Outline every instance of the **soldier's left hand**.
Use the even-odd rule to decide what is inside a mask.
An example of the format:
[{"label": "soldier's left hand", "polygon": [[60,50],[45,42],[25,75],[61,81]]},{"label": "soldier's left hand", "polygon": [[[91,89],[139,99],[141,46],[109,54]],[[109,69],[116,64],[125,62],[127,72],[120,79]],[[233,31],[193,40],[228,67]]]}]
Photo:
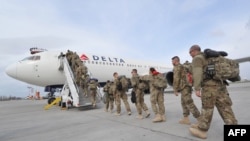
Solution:
[{"label": "soldier's left hand", "polygon": [[178,96],[178,92],[174,92],[175,95]]}]

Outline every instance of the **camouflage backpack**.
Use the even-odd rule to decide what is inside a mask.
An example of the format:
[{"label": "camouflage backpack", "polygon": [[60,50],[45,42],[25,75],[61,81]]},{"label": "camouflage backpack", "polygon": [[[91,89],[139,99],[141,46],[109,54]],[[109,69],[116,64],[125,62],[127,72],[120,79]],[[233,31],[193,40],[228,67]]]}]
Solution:
[{"label": "camouflage backpack", "polygon": [[153,77],[156,79],[153,79],[152,85],[158,88],[163,88],[163,89],[167,88],[167,82],[163,75],[161,74],[159,74]]},{"label": "camouflage backpack", "polygon": [[147,88],[146,83],[147,82],[141,81],[140,80],[138,87],[140,90],[145,90]]},{"label": "camouflage backpack", "polygon": [[146,88],[146,83],[145,85],[146,82],[140,78],[139,74],[138,76],[133,76],[131,79],[131,84],[133,88],[135,87],[141,90],[145,90]]},{"label": "camouflage backpack", "polygon": [[239,72],[239,66],[238,62],[235,61],[231,59],[227,58],[226,57],[221,55],[220,52],[216,52],[220,55],[216,55],[212,54],[211,56],[211,51],[213,51],[214,50],[206,49],[204,52],[206,59],[207,63],[206,72],[206,76],[204,77],[212,79],[219,80],[224,81],[222,80],[239,81],[240,79]]},{"label": "camouflage backpack", "polygon": [[90,80],[89,87],[90,90],[96,90],[97,88],[97,84],[95,80]]},{"label": "camouflage backpack", "polygon": [[111,84],[108,90],[109,95],[110,94],[113,94],[114,90],[114,83],[112,81]]},{"label": "camouflage backpack", "polygon": [[103,88],[103,92],[109,92],[110,86],[110,85],[106,83],[106,84]]},{"label": "camouflage backpack", "polygon": [[124,90],[128,90],[128,87],[129,83],[127,78],[125,77],[127,76],[119,76],[118,81],[119,79],[118,85],[117,83],[117,88],[119,91]]}]

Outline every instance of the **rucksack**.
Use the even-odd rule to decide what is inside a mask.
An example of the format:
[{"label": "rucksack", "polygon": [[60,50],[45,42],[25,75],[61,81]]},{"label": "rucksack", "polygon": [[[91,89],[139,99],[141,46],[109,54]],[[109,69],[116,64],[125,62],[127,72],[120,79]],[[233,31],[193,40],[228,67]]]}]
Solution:
[{"label": "rucksack", "polygon": [[123,90],[127,90],[128,88],[129,83],[127,78],[125,77],[127,76],[122,76],[118,77],[118,79],[119,80],[117,85],[117,89],[120,91]]},{"label": "rucksack", "polygon": [[157,87],[158,88],[163,88],[163,89],[167,88],[167,81],[162,74],[157,74],[159,75],[154,76],[153,83],[152,81],[153,86]]},{"label": "rucksack", "polygon": [[97,89],[97,85],[95,81],[96,80],[90,80],[89,87],[90,90],[96,90]]},{"label": "rucksack", "polygon": [[109,84],[105,83],[107,84],[103,87],[103,92],[109,92],[110,87]]},{"label": "rucksack", "polygon": [[145,82],[144,81],[140,81],[138,85],[138,89],[143,90],[145,90],[147,87]]},{"label": "rucksack", "polygon": [[206,78],[223,81],[223,80],[238,81],[240,80],[239,72],[239,63],[234,60],[224,57],[228,54],[224,52],[223,51],[224,55],[219,52],[209,49],[207,49],[203,51],[206,58],[207,63],[206,72]]},{"label": "rucksack", "polygon": [[108,90],[109,95],[110,94],[113,94],[114,90],[113,92],[114,87],[114,83],[112,82]]},{"label": "rucksack", "polygon": [[122,90],[122,83],[119,81],[118,80],[117,86],[117,90],[120,91]]}]

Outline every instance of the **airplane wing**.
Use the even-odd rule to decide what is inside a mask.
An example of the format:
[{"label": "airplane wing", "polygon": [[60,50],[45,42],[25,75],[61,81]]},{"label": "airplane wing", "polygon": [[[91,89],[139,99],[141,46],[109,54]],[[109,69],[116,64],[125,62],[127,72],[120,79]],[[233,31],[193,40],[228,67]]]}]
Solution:
[{"label": "airplane wing", "polygon": [[250,57],[245,57],[243,58],[233,59],[239,63],[241,63],[245,62],[250,61]]}]

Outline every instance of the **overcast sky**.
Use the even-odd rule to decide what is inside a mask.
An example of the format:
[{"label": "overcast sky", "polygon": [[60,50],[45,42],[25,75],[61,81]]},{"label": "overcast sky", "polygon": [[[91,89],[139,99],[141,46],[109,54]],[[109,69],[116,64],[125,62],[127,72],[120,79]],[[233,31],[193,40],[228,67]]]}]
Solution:
[{"label": "overcast sky", "polygon": [[[29,48],[34,47],[44,48],[48,50],[52,50],[65,51],[69,49],[73,51],[95,54],[134,59],[156,61],[171,66],[171,58],[176,55],[180,56],[183,63],[186,60],[192,61],[188,53],[190,47],[194,44],[199,44],[202,49],[208,48],[227,51],[230,58],[238,58],[250,56],[250,0],[0,0],[0,45],[1,49],[0,56],[0,95],[28,96],[30,90],[26,87],[32,86],[9,77],[5,73],[5,69],[8,65],[16,62],[29,55]],[[240,64],[242,78],[250,79],[250,62]],[[38,87],[34,88],[40,90],[43,95],[43,89]]]}]

